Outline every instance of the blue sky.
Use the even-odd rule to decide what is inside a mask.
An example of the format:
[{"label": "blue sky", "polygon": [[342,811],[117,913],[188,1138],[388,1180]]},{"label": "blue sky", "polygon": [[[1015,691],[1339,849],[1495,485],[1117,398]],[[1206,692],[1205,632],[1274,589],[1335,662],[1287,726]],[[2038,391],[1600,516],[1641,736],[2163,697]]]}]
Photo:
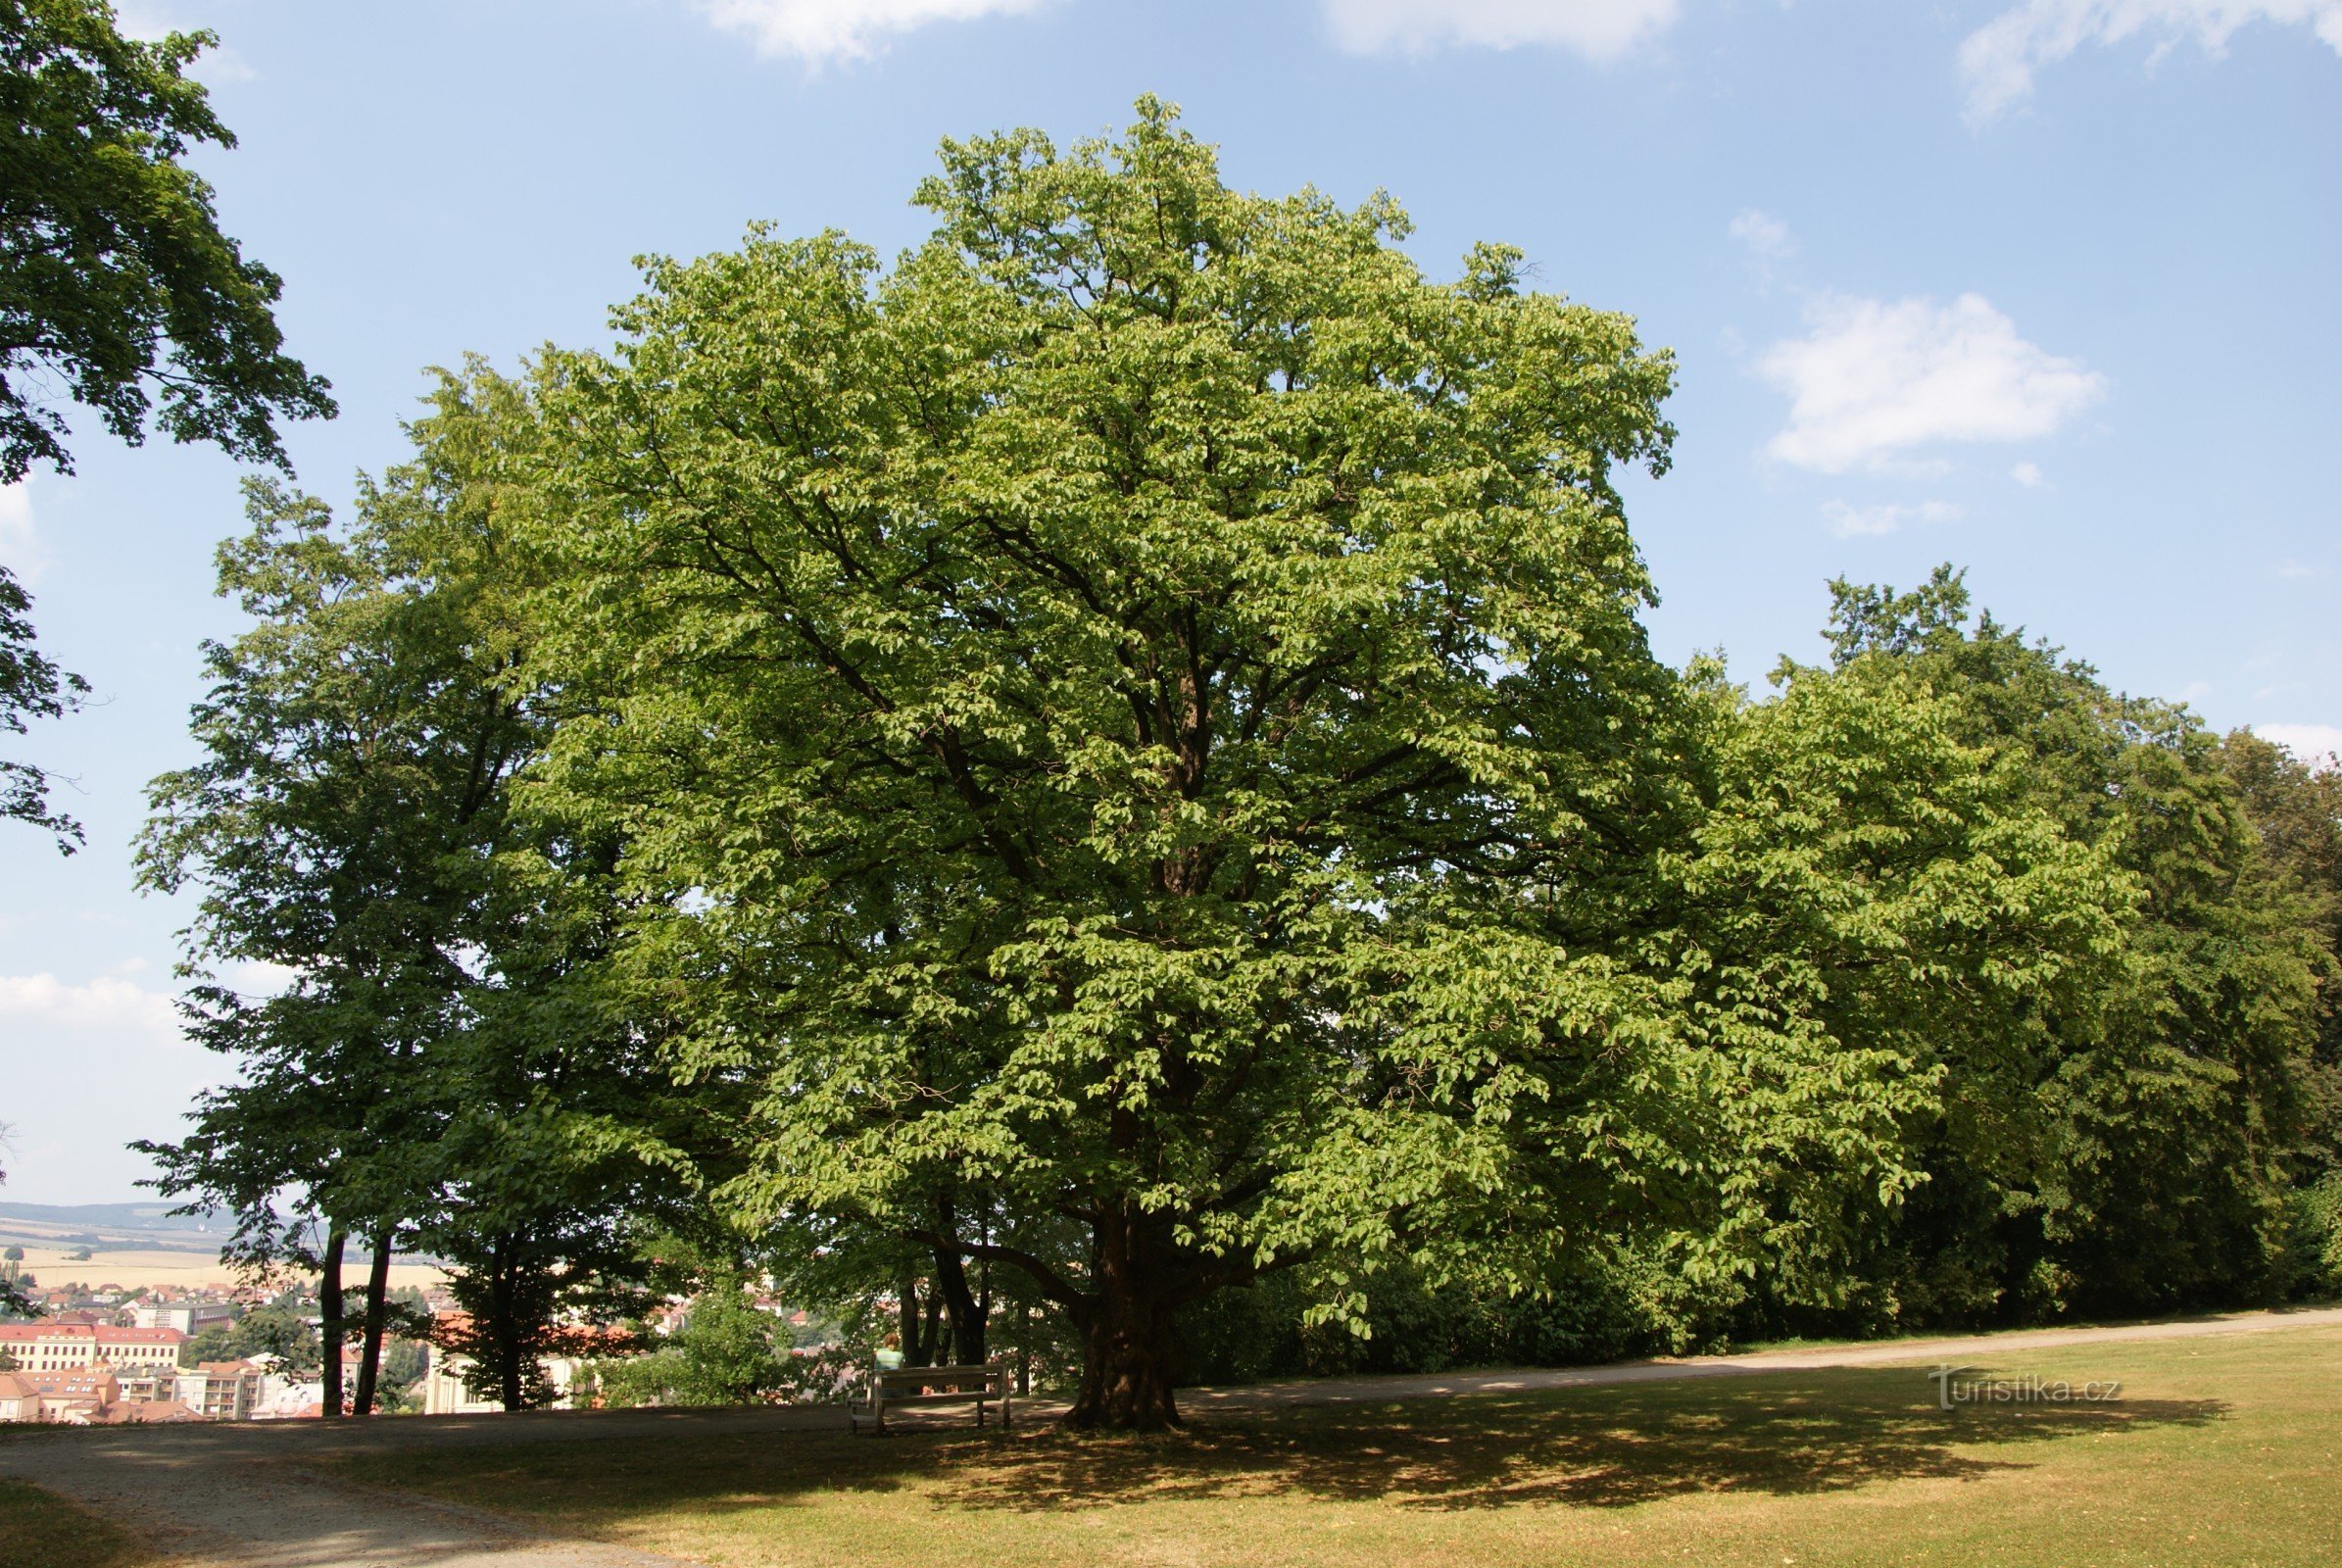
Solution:
[{"label": "blue sky", "polygon": [[[1415,215],[1414,253],[1441,276],[1477,238],[1524,246],[1538,285],[1631,314],[1682,359],[1675,471],[1629,494],[1664,600],[1650,623],[1666,658],[1720,648],[1753,681],[1783,652],[1815,658],[1829,576],[1909,583],[1945,559],[1965,565],[1983,604],[2095,662],[2120,688],[2187,700],[2215,726],[2254,725],[2313,752],[2342,747],[2342,382],[2331,367],[2342,338],[2342,0],[594,0],[319,5],[289,0],[150,0],[123,10],[134,29],[213,26],[224,46],[199,70],[242,146],[201,155],[229,230],[287,279],[280,317],[294,352],[334,381],[341,418],[290,432],[303,485],[341,504],[356,472],[393,463],[425,368],[477,350],[508,366],[538,343],[595,344],[641,253],[695,254],[729,244],[756,218],[795,233],[836,226],[892,251],[923,231],[906,199],[942,136],[1034,123],[1064,139],[1121,125],[1142,91],[1178,101],[1237,185],[1277,193],[1310,182],[1349,201],[1386,187]],[[212,546],[239,526],[236,466],[207,450],[120,447],[79,418],[79,474],[0,491],[0,559],[30,582],[44,647],[94,683],[94,707],[15,746],[77,779],[62,798],[90,827],[87,851],[64,860],[28,830],[0,834],[0,1119],[17,1127],[5,1198],[55,1202],[125,1200],[143,1169],[123,1142],[163,1136],[220,1064],[176,1038],[169,1006],[177,906],[130,892],[127,849],[149,776],[185,760],[199,639],[235,630],[233,610],[210,597]]]}]

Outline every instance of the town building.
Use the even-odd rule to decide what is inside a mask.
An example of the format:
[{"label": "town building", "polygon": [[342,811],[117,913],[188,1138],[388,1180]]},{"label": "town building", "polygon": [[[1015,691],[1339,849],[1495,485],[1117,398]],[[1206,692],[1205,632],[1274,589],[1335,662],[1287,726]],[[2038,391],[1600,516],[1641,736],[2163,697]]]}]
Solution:
[{"label": "town building", "polygon": [[89,1425],[120,1400],[119,1385],[112,1374],[102,1369],[84,1368],[60,1372],[0,1374],[7,1382],[0,1394],[0,1404],[15,1412],[10,1420]]},{"label": "town building", "polygon": [[264,1396],[264,1369],[249,1360],[208,1361],[193,1369],[179,1371],[174,1381],[175,1401],[208,1420],[242,1420],[254,1418]]},{"label": "town building", "polygon": [[238,1309],[230,1302],[181,1300],[169,1302],[142,1301],[133,1308],[133,1318],[137,1327],[144,1329],[169,1328],[191,1337],[210,1327],[224,1326],[234,1321]]},{"label": "town building", "polygon": [[[499,1413],[505,1408],[499,1398],[475,1396],[465,1384],[465,1374],[475,1366],[471,1358],[443,1349],[438,1342],[462,1331],[467,1320],[464,1313],[444,1312],[435,1314],[433,1341],[427,1348],[426,1373],[422,1382],[423,1413],[430,1415]],[[570,1354],[542,1357],[538,1363],[552,1390],[550,1408],[571,1408],[570,1387],[588,1358]],[[573,1339],[616,1338],[605,1332],[581,1331]]]},{"label": "town building", "polygon": [[136,1369],[175,1369],[186,1335],[173,1328],[119,1328],[100,1325],[36,1322],[0,1325],[0,1349],[13,1357],[21,1371],[38,1374],[99,1367],[124,1373]]}]

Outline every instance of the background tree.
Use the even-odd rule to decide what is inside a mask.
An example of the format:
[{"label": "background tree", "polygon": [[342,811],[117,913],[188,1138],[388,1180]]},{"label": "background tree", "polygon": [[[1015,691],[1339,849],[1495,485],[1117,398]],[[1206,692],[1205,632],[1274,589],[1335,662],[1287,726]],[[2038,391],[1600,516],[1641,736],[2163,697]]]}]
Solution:
[{"label": "background tree", "polygon": [[[321,504],[264,481],[251,486],[252,534],[221,549],[221,583],[259,623],[207,653],[216,684],[194,718],[205,760],[157,781],[140,865],[150,887],[202,886],[189,951],[188,1015],[199,1039],[241,1061],[243,1080],[203,1100],[192,1135],[174,1146],[141,1146],[164,1165],[163,1189],[252,1216],[243,1245],[259,1255],[288,1255],[307,1229],[275,1219],[280,1200],[327,1239],[316,1260],[337,1293],[342,1240],[354,1237],[367,1258],[363,1309],[352,1318],[328,1306],[333,1333],[360,1331],[354,1409],[366,1413],[385,1337],[397,1329],[386,1287],[393,1249],[420,1238],[455,1265],[454,1292],[471,1315],[464,1348],[515,1405],[534,1385],[537,1353],[572,1308],[603,1310],[601,1288],[621,1272],[636,1217],[659,1212],[626,1129],[651,1122],[658,1096],[642,1093],[638,1035],[594,1017],[563,977],[589,957],[610,837],[570,841],[513,821],[508,786],[538,742],[527,694],[508,682],[521,629],[509,616],[497,466],[534,418],[516,388],[483,375],[441,377],[410,461],[362,488],[354,525],[341,529]],[[251,1000],[208,977],[210,967],[257,962],[290,976],[278,995]]]},{"label": "background tree", "polygon": [[[31,600],[12,574],[0,566],[0,732],[26,734],[28,719],[60,716],[79,706],[89,687],[80,676],[62,671],[35,649],[33,627],[28,619]],[[82,830],[71,816],[50,809],[47,797],[51,774],[31,762],[0,758],[0,817],[20,821],[54,834],[60,853],[73,854],[82,841]]]},{"label": "background tree", "polygon": [[0,0],[0,483],[20,480],[35,462],[72,471],[65,418],[40,396],[53,383],[98,414],[110,431],[133,445],[143,439],[150,414],[174,440],[216,443],[231,456],[283,465],[275,419],[331,416],[327,384],[284,354],[272,313],[281,281],[220,230],[211,188],[179,163],[194,145],[235,145],[185,67],[217,40],[208,32],[172,33],[154,43],[125,39],[104,0]]},{"label": "background tree", "polygon": [[180,1349],[180,1366],[193,1367],[209,1362],[268,1355],[279,1358],[288,1373],[299,1376],[320,1372],[327,1347],[322,1337],[297,1309],[264,1305],[244,1314],[233,1322],[205,1329],[187,1340]]},{"label": "background tree", "polygon": [[593,1375],[605,1399],[612,1405],[718,1405],[761,1402],[792,1384],[785,1348],[779,1342],[777,1318],[757,1306],[751,1282],[733,1272],[708,1270],[691,1298],[686,1321],[648,1354],[596,1362]]},{"label": "background tree", "polygon": [[[23,1274],[21,1265],[24,1254],[22,1247],[8,1248],[5,1260],[0,1262],[0,1319],[18,1317],[31,1318],[39,1316],[39,1308],[29,1296],[30,1281]],[[10,1149],[13,1127],[0,1122],[0,1152]],[[0,1183],[6,1180],[6,1171],[0,1170]]]},{"label": "background tree", "polygon": [[2318,1031],[2310,1071],[2307,1152],[2315,1173],[2342,1170],[2342,969],[2331,956],[2342,952],[2342,769],[2332,758],[2305,760],[2244,729],[2229,734],[2220,746],[2220,760],[2260,837],[2263,851],[2291,882],[2307,905],[2310,924],[2325,951],[2319,964]]},{"label": "background tree", "polygon": [[[219,1202],[258,1221],[239,1240],[263,1248],[272,1195],[289,1188],[326,1233],[327,1296],[338,1295],[341,1239],[355,1234],[369,1254],[366,1347],[379,1348],[381,1275],[397,1232],[422,1205],[416,1162],[436,1120],[425,1076],[409,1070],[446,1027],[453,997],[464,982],[462,919],[470,865],[462,849],[509,762],[495,706],[462,682],[463,653],[415,623],[390,542],[378,530],[339,539],[323,505],[258,480],[251,486],[252,534],[221,549],[221,586],[261,622],[234,642],[207,648],[215,687],[194,720],[207,760],[157,781],[139,860],[145,885],[170,892],[191,877],[204,888],[188,937],[190,1027],[208,1046],[244,1059],[250,1078],[202,1102],[195,1137],[178,1146],[147,1146],[163,1166],[162,1190]],[[290,977],[279,995],[253,1002],[208,976],[220,964],[267,964]],[[360,1386],[371,1387],[371,1359],[361,1357]]]},{"label": "background tree", "polygon": [[[1835,583],[1832,675],[1791,670],[1789,681],[1917,681],[1938,700],[1946,735],[1983,759],[2001,793],[2116,871],[2132,890],[2118,927],[2060,956],[2005,948],[2009,923],[1987,931],[1982,977],[2010,1004],[1980,1038],[1945,1019],[1939,1038],[1973,1043],[1940,1057],[1941,1097],[1908,1131],[1928,1180],[1896,1220],[1910,1262],[1878,1282],[1922,1316],[2139,1311],[2249,1298],[2273,1289],[2284,1251],[2287,1194],[2310,1128],[2319,971],[2331,961],[2312,906],[2268,856],[2214,739],[2182,709],[2109,692],[2090,667],[1983,614],[1973,616],[1960,576],[1946,566],[1914,593]],[[2070,876],[2063,896],[2077,908],[2122,905]],[[2021,861],[1998,879],[2009,894]]]},{"label": "background tree", "polygon": [[[1656,855],[1688,813],[1675,679],[1650,658],[1636,614],[1650,594],[1613,485],[1621,465],[1665,466],[1670,361],[1641,349],[1628,320],[1523,289],[1514,253],[1480,247],[1455,284],[1430,283],[1400,250],[1397,208],[1238,195],[1166,109],[1147,101],[1126,139],[1059,152],[1034,131],[951,144],[920,196],[942,226],[892,271],[837,235],[652,268],[612,356],[557,356],[544,370],[550,443],[534,537],[560,563],[538,657],[571,702],[543,778],[556,809],[625,829],[634,923],[619,970],[669,1001],[684,1071],[748,1083],[747,1172],[724,1195],[752,1227],[821,1217],[1019,1273],[1069,1317],[1085,1347],[1075,1422],[1142,1427],[1174,1422],[1180,1308],[1283,1269],[1303,1269],[1320,1311],[1354,1310],[1360,1277],[1402,1256],[1445,1268],[1469,1252],[1533,1291],[1562,1262],[1654,1229],[1693,1271],[1732,1272],[1766,1238],[1757,1192],[1834,1152],[1849,1181],[1892,1184],[1863,1153],[1886,1062],[1681,1001],[1695,985],[1649,946]],[[947,1224],[933,1205],[947,1192],[987,1194]]]}]

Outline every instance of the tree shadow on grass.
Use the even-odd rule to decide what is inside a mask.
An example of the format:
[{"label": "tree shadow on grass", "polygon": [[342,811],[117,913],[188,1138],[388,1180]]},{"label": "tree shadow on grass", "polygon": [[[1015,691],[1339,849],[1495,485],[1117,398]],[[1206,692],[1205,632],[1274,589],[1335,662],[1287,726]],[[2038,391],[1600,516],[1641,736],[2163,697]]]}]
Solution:
[{"label": "tree shadow on grass", "polygon": [[1715,1380],[1213,1418],[1170,1439],[1038,1442],[1011,1463],[967,1466],[938,1502],[958,1506],[1055,1509],[1150,1497],[1308,1494],[1335,1500],[1383,1499],[1413,1507],[1459,1509],[1540,1503],[1614,1508],[1692,1493],[1821,1494],[1903,1478],[1964,1479],[2027,1466],[2026,1450],[2065,1439],[2212,1422],[2226,1408],[2216,1400],[2158,1400],[1936,1409],[1923,1371],[1846,1370],[1801,1377],[1794,1388]]},{"label": "tree shadow on grass", "polygon": [[933,1509],[1057,1512],[1136,1502],[1294,1497],[1455,1511],[1537,1504],[1615,1508],[1686,1494],[1741,1492],[1780,1495],[1825,1494],[1901,1479],[1969,1479],[2025,1467],[2060,1441],[2211,1424],[2226,1411],[2220,1401],[2159,1399],[1937,1409],[1922,1368],[1806,1372],[1790,1379],[1727,1378],[1334,1407],[1214,1411],[1179,1433],[1139,1437],[1080,1435],[1049,1429],[1004,1435],[912,1428],[885,1441],[809,1436],[800,1440],[707,1438],[600,1450],[585,1445],[464,1456],[477,1501],[527,1506],[539,1492],[612,1524],[646,1511],[716,1514],[806,1504],[839,1494],[917,1492]]}]

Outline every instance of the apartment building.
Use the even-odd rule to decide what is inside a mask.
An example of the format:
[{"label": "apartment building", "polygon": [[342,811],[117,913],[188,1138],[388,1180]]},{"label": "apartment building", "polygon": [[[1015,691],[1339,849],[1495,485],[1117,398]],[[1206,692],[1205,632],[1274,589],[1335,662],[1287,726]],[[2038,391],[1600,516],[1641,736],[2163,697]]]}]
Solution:
[{"label": "apartment building", "polygon": [[244,1420],[253,1418],[264,1392],[264,1369],[248,1360],[203,1362],[198,1368],[180,1371],[175,1378],[175,1398],[180,1405],[210,1420]]}]

